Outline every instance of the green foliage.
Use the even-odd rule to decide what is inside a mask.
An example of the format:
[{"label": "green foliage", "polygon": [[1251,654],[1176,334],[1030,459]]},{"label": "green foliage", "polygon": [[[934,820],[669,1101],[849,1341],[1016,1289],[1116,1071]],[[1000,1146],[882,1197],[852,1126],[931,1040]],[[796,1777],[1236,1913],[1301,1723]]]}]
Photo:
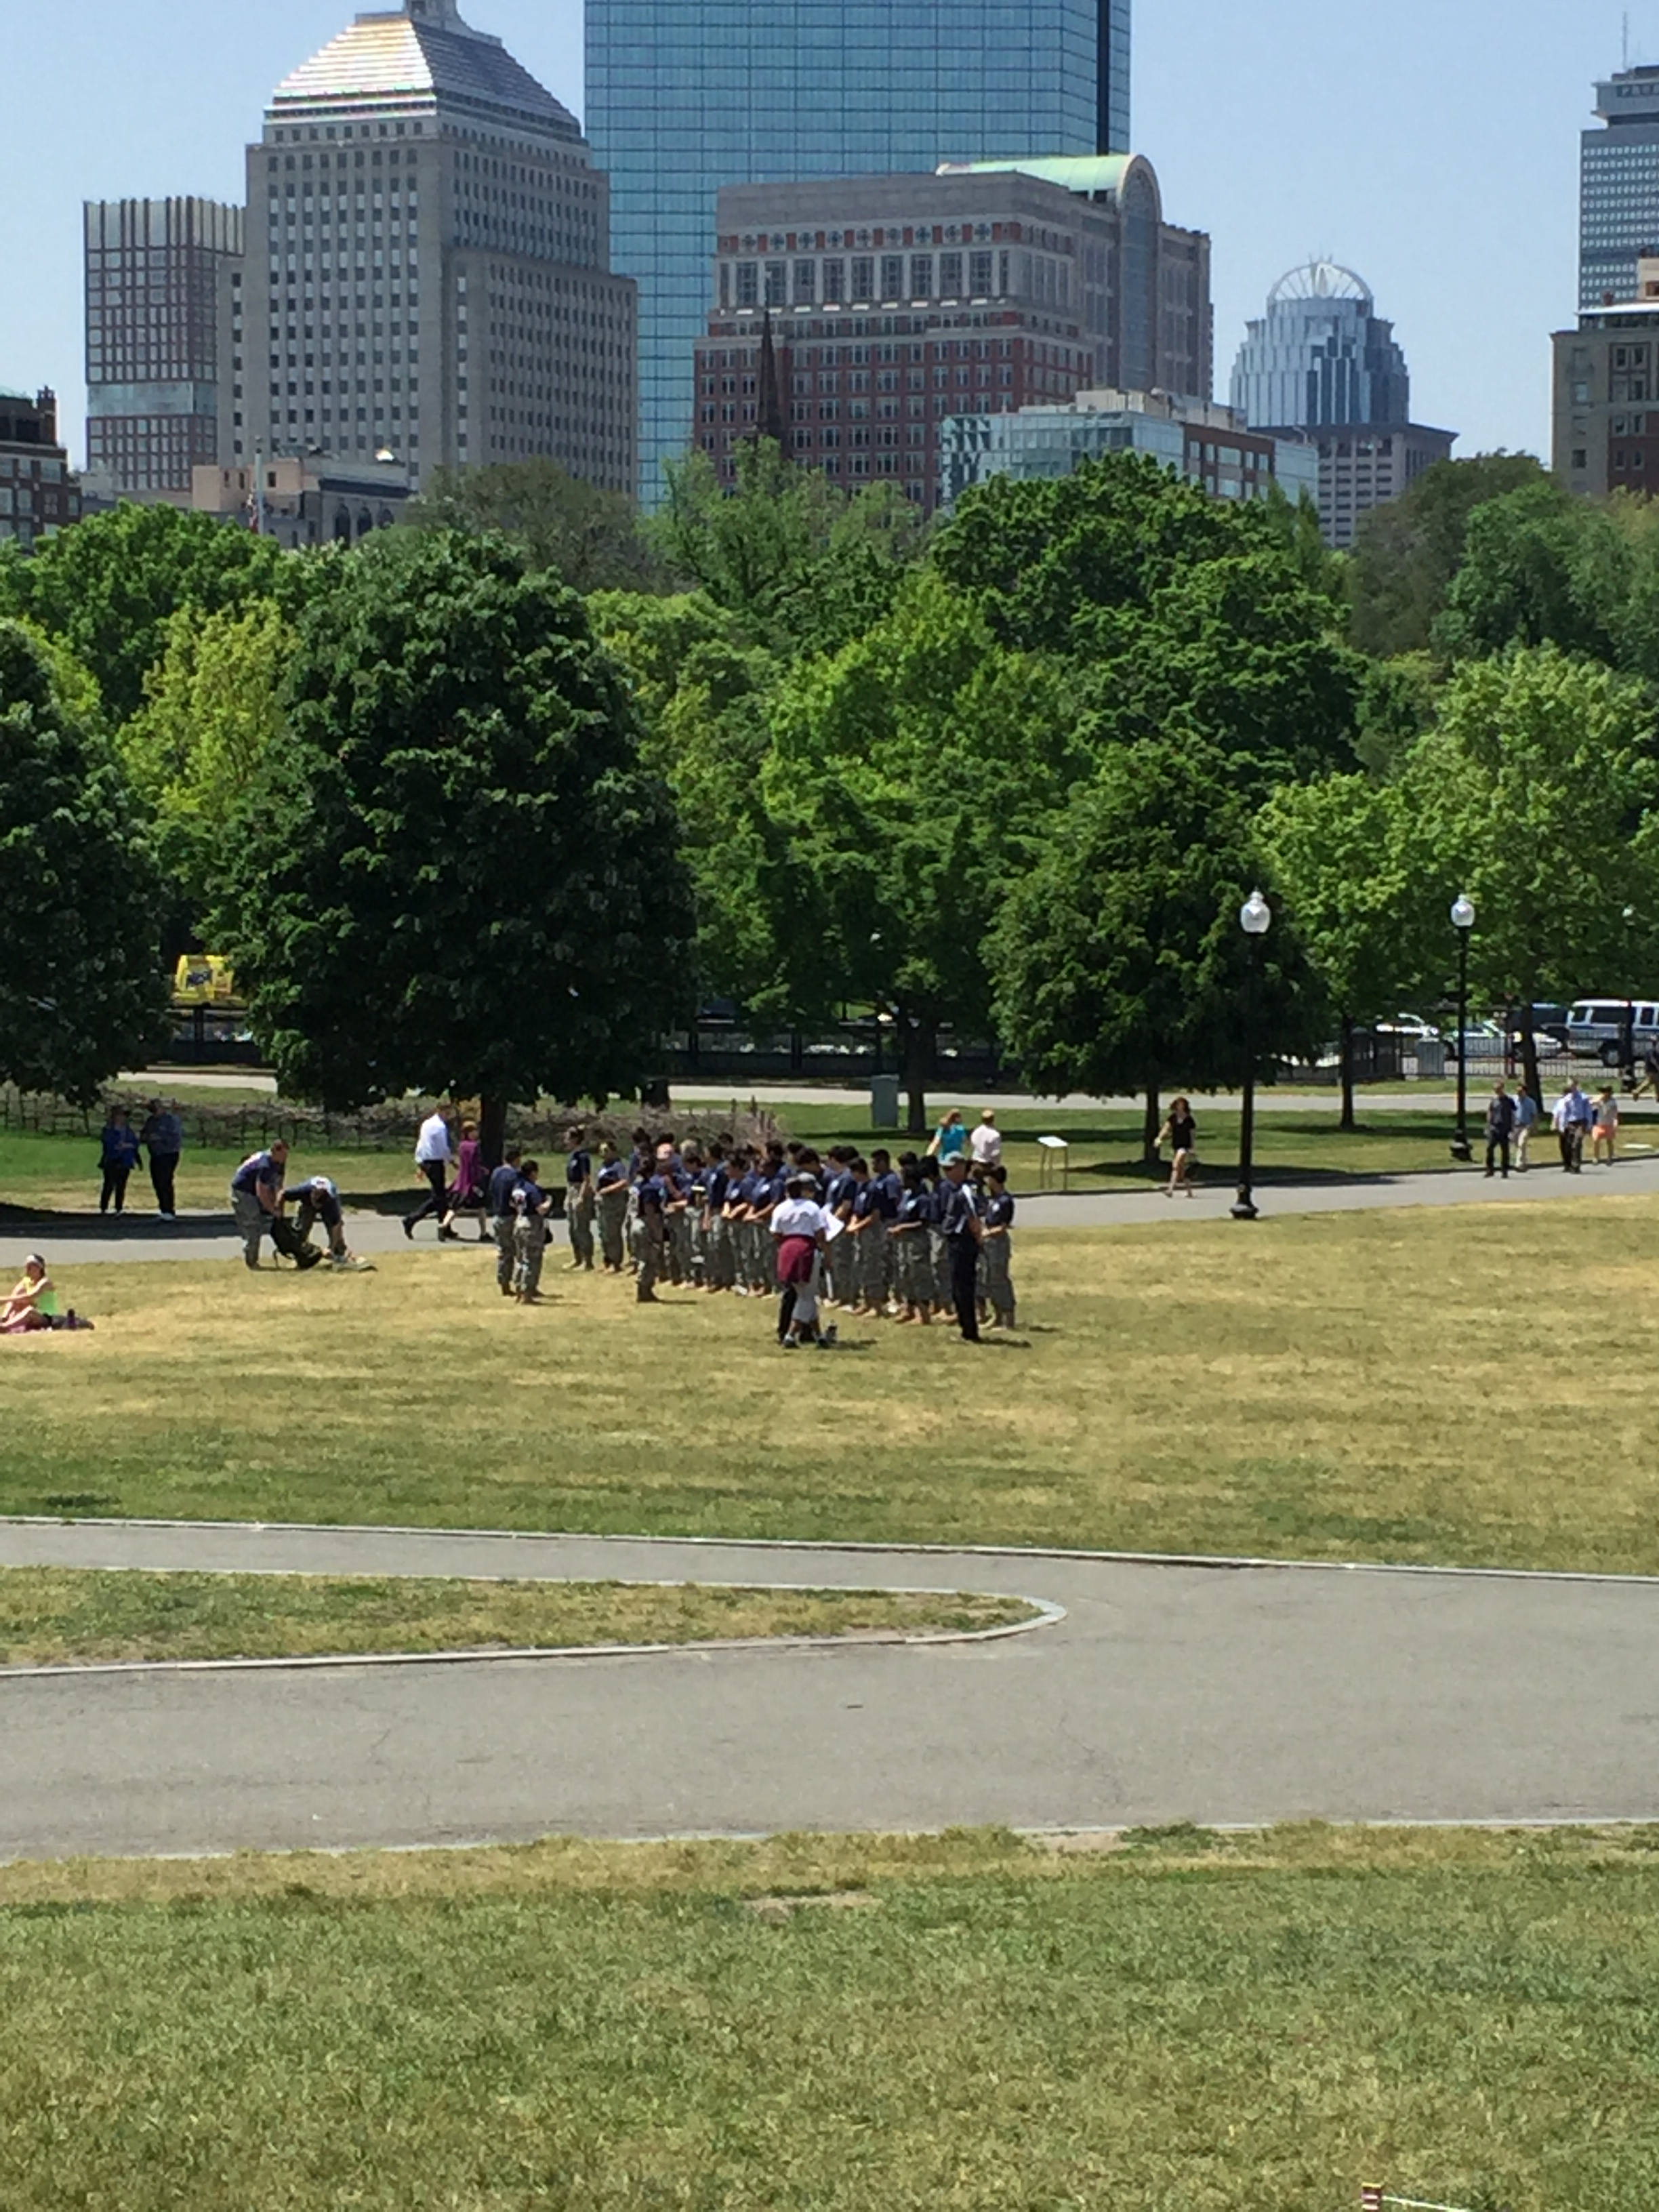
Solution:
[{"label": "green foliage", "polygon": [[275,745],[283,726],[277,692],[297,641],[275,603],[255,601],[210,615],[188,605],[168,620],[162,656],[146,678],[144,705],[118,734],[118,750],[134,789],[155,816],[159,850],[167,872],[192,904],[204,905],[214,896],[234,814]]},{"label": "green foliage", "polygon": [[1400,499],[1374,510],[1361,525],[1350,570],[1352,641],[1364,653],[1385,659],[1425,650],[1462,559],[1469,519],[1478,507],[1508,493],[1545,483],[1543,467],[1532,455],[1501,453],[1435,464]]},{"label": "green foliage", "polygon": [[155,1045],[166,1004],[156,939],[157,883],[133,821],[125,786],[93,714],[90,680],[29,625],[0,618],[0,911],[6,915],[6,955],[0,965],[0,1079],[85,1102],[95,1097],[100,1083],[125,1066],[141,1066]]},{"label": "green foliage", "polygon": [[24,615],[65,641],[95,678],[112,723],[127,720],[143,704],[145,676],[166,650],[169,619],[186,606],[208,613],[237,609],[256,600],[273,600],[289,615],[298,611],[319,564],[282,550],[272,542],[202,514],[185,514],[169,506],[124,504],[47,540],[28,560],[0,563],[0,614]]},{"label": "green foliage", "polygon": [[1076,793],[1042,856],[1012,890],[992,944],[998,1032],[1029,1081],[1046,1096],[1079,1091],[1098,1097],[1179,1083],[1200,1088],[1230,1085],[1245,1074],[1253,993],[1257,1064],[1316,1046],[1325,1014],[1324,997],[1283,914],[1266,939],[1251,943],[1237,916],[1253,886],[1274,890],[1247,813],[1213,762],[1182,748],[1146,744],[1121,748],[1106,759],[1095,780]]},{"label": "green foliage", "polygon": [[1414,653],[1390,659],[1364,659],[1360,664],[1356,705],[1355,752],[1362,766],[1375,775],[1386,775],[1434,722],[1437,708],[1437,665],[1427,653]]},{"label": "green foliage", "polygon": [[738,449],[735,487],[726,492],[707,456],[698,453],[667,466],[668,501],[646,526],[654,548],[671,568],[719,606],[741,618],[753,636],[786,656],[834,649],[868,629],[891,605],[905,571],[921,550],[921,526],[915,513],[894,485],[875,485],[849,495],[819,472],[799,468],[769,439]]},{"label": "green foliage", "polygon": [[1168,739],[1194,744],[1241,790],[1260,793],[1285,777],[1352,763],[1358,671],[1335,634],[1336,608],[1328,588],[1305,580],[1306,554],[1279,512],[1224,505],[1143,457],[1107,456],[1060,480],[1022,483],[1001,477],[969,495],[933,547],[938,570],[981,605],[993,635],[1015,650],[1056,655],[1075,665],[1089,739],[1097,752]]},{"label": "green foliage", "polygon": [[406,515],[406,525],[423,531],[448,530],[501,535],[520,548],[526,567],[533,572],[550,572],[579,592],[655,589],[663,580],[661,567],[641,532],[637,508],[630,497],[572,476],[550,458],[538,458],[477,469],[440,470]]},{"label": "green foliage", "polygon": [[[1474,900],[1478,917],[1470,945],[1472,980],[1486,1001],[1568,999],[1584,991],[1644,988],[1659,951],[1659,766],[1656,766],[1653,709],[1641,684],[1547,645],[1461,664],[1443,695],[1438,726],[1415,746],[1401,769],[1401,797],[1425,854],[1419,885],[1423,907],[1437,919],[1461,890]],[[1445,925],[1443,975],[1450,975],[1453,932]]]},{"label": "green foliage", "polygon": [[656,1036],[684,1012],[691,909],[670,796],[641,763],[639,722],[613,665],[594,642],[580,599],[549,576],[527,576],[514,549],[495,539],[401,532],[363,549],[336,588],[305,617],[284,696],[289,735],[240,811],[217,932],[248,992],[255,1025],[291,1093],[344,1108],[416,1087],[507,1098],[599,1097],[638,1082]]},{"label": "green foliage", "polygon": [[1463,559],[1433,633],[1435,647],[1448,659],[1500,653],[1510,644],[1533,646],[1552,641],[1564,650],[1613,663],[1619,659],[1620,615],[1631,590],[1629,544],[1602,507],[1573,498],[1552,479],[1544,479],[1486,502],[1469,516]]}]

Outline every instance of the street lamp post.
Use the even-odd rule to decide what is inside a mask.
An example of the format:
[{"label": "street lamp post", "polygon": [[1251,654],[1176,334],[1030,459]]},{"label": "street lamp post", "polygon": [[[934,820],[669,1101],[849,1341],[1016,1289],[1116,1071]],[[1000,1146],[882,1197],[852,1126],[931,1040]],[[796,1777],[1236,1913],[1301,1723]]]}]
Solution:
[{"label": "street lamp post", "polygon": [[1245,1045],[1246,1059],[1241,1120],[1239,1177],[1237,1201],[1231,1209],[1232,1218],[1254,1221],[1259,1215],[1253,1196],[1253,1157],[1257,1012],[1256,1003],[1260,942],[1271,927],[1272,911],[1258,889],[1240,909],[1239,922],[1249,942],[1246,996]]},{"label": "street lamp post", "polygon": [[1451,1157],[1461,1162],[1470,1162],[1472,1156],[1467,1119],[1467,1053],[1468,949],[1470,935],[1475,921],[1475,908],[1466,895],[1460,895],[1450,908],[1450,919],[1456,933],[1459,952],[1458,1008],[1457,1135],[1451,1147]]}]

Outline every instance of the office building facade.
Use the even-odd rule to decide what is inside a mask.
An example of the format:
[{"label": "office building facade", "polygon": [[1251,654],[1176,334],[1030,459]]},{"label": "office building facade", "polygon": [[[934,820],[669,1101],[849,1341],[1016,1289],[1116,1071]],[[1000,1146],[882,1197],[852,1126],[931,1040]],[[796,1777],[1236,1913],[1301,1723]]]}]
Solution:
[{"label": "office building facade", "polygon": [[51,389],[42,389],[33,397],[0,390],[0,543],[14,543],[26,550],[82,518],[80,488],[70,468],[67,451],[58,441],[57,399]]},{"label": "office building facade", "polygon": [[87,204],[83,210],[88,471],[113,496],[189,506],[192,469],[219,456],[222,410],[229,396],[229,305],[240,285],[245,243],[243,210],[208,200],[188,197]]},{"label": "office building facade", "polygon": [[1577,495],[1600,497],[1619,489],[1654,495],[1659,493],[1659,255],[1638,258],[1627,290],[1615,301],[1583,309],[1576,329],[1553,336],[1553,468],[1559,479]]},{"label": "office building facade", "polygon": [[1317,496],[1318,460],[1316,447],[1301,439],[1279,440],[1248,430],[1231,410],[1209,403],[1140,392],[1093,390],[1081,392],[1067,404],[1027,406],[1017,412],[954,416],[941,426],[941,502],[948,507],[966,490],[998,475],[1026,481],[1061,478],[1073,472],[1079,462],[1116,452],[1145,454],[1221,500],[1265,500],[1276,487],[1293,503]]},{"label": "office building facade", "polygon": [[941,426],[954,415],[1014,412],[1037,400],[1060,401],[1085,387],[1124,384],[1207,396],[1212,378],[1208,237],[1164,223],[1156,175],[1139,156],[1109,156],[945,169],[938,173],[727,187],[720,193],[706,332],[695,350],[695,441],[728,482],[744,441],[772,434],[796,460],[849,486],[890,478],[927,512],[939,498]]},{"label": "office building facade", "polygon": [[1319,515],[1326,542],[1340,550],[1352,546],[1362,519],[1372,508],[1398,498],[1426,468],[1450,457],[1456,434],[1412,422],[1409,367],[1390,323],[1376,316],[1370,289],[1352,271],[1327,261],[1292,270],[1273,288],[1264,318],[1251,322],[1232,372],[1231,408],[1251,428],[1280,435],[1301,433],[1319,452]]},{"label": "office building facade", "polygon": [[1579,303],[1581,310],[1630,300],[1635,295],[1638,259],[1659,249],[1659,67],[1644,66],[1619,72],[1597,85],[1595,112],[1604,127],[1585,131],[1581,140],[1581,212]]},{"label": "office building facade", "polygon": [[636,479],[635,291],[631,282],[610,273],[608,188],[573,117],[493,39],[464,21],[454,0],[407,0],[396,12],[364,15],[276,89],[260,143],[248,149],[249,253],[242,299],[233,413],[219,459],[228,467],[271,456],[392,457],[416,485],[439,466],[494,465],[548,456],[582,479],[631,494]]},{"label": "office building facade", "polygon": [[617,264],[641,283],[641,486],[648,500],[659,493],[662,463],[685,452],[693,426],[693,356],[706,313],[705,275],[719,191],[726,185],[930,171],[941,161],[1127,151],[1129,137],[1130,0],[774,0],[764,9],[738,0],[586,0],[587,124],[599,161],[614,176]]}]

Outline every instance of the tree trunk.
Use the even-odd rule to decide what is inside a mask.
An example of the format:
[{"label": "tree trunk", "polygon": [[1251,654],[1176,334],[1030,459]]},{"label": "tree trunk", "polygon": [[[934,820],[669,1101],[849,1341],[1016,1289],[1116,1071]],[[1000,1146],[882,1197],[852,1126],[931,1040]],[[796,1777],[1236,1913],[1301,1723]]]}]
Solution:
[{"label": "tree trunk", "polygon": [[932,1024],[924,1024],[902,1008],[897,1010],[903,1083],[908,1095],[908,1132],[913,1135],[927,1135],[929,1127],[927,1098],[927,1084],[933,1055],[935,1032]]},{"label": "tree trunk", "polygon": [[506,1098],[485,1095],[480,1100],[480,1144],[483,1165],[490,1171],[502,1164],[508,1103]]},{"label": "tree trunk", "polygon": [[1158,1138],[1162,1125],[1159,1088],[1155,1085],[1149,1085],[1146,1091],[1143,1122],[1142,1149],[1143,1164],[1156,1170],[1159,1164]]},{"label": "tree trunk", "polygon": [[1536,1036],[1534,1026],[1534,1007],[1529,1000],[1522,1008],[1521,1019],[1523,1089],[1530,1094],[1541,1110],[1544,1103],[1541,1080],[1539,1070]]},{"label": "tree trunk", "polygon": [[1340,1065],[1341,1104],[1340,1127],[1344,1133],[1355,1130],[1353,1045],[1355,1024],[1351,1016],[1345,1014],[1340,1018]]}]

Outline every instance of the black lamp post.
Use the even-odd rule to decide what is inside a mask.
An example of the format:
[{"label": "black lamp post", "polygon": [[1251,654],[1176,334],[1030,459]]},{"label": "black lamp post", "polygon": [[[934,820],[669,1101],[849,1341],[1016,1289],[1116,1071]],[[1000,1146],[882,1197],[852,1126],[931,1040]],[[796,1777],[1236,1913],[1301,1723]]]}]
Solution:
[{"label": "black lamp post", "polygon": [[1253,1154],[1257,1014],[1256,997],[1261,942],[1272,925],[1272,910],[1257,889],[1241,908],[1238,921],[1249,942],[1246,998],[1245,1042],[1246,1059],[1241,1120],[1239,1178],[1237,1200],[1231,1211],[1235,1219],[1255,1220],[1259,1215],[1253,1196]]},{"label": "black lamp post", "polygon": [[1467,1048],[1468,945],[1475,918],[1475,908],[1466,895],[1460,895],[1450,908],[1450,919],[1456,933],[1459,953],[1458,1006],[1457,1135],[1451,1147],[1451,1157],[1461,1162],[1470,1162],[1472,1156],[1467,1119]]}]

